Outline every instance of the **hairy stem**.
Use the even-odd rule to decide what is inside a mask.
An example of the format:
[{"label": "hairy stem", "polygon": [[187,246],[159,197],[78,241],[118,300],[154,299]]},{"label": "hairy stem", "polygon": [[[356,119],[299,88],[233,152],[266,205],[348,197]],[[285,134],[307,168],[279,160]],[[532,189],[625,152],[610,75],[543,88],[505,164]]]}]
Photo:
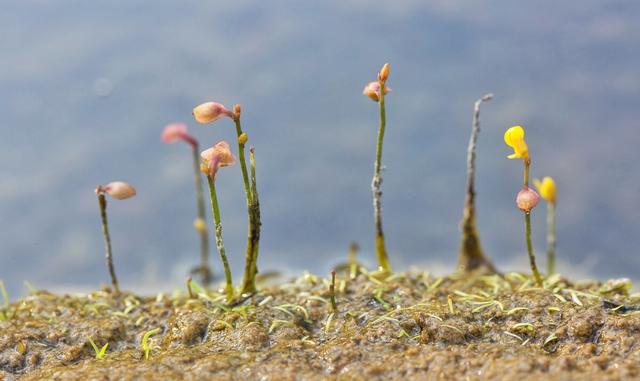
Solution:
[{"label": "hairy stem", "polygon": [[[204,223],[206,220],[204,194],[200,171],[200,166],[199,149],[197,143],[192,146],[193,159],[194,179],[196,190],[197,209],[198,219]],[[209,240],[207,228],[202,228],[197,230],[200,237],[200,256],[201,262],[199,272],[201,274],[203,285],[206,286],[210,285],[212,278],[212,273],[209,261]]]},{"label": "hairy stem", "polygon": [[105,255],[107,267],[110,275],[113,288],[116,293],[120,293],[118,281],[116,276],[113,262],[112,249],[110,235],[109,231],[106,211],[107,203],[105,195],[102,193],[98,193],[98,198],[101,216],[103,236],[105,245]]},{"label": "hairy stem", "polygon": [[480,243],[479,234],[476,226],[475,193],[474,181],[475,177],[475,162],[477,141],[480,129],[480,124],[479,120],[481,103],[493,99],[493,94],[486,94],[475,102],[472,123],[472,131],[468,145],[467,156],[467,178],[465,202],[461,224],[462,235],[459,253],[459,261],[458,266],[461,271],[472,271],[479,268],[485,268],[494,273],[495,269],[491,262],[486,258]]},{"label": "hairy stem", "polygon": [[529,212],[525,212],[525,232],[527,248],[531,269],[534,277],[538,286],[542,288],[543,284],[542,279],[537,267],[533,250],[532,242],[531,237],[531,216]]},{"label": "hairy stem", "polygon": [[226,255],[226,253],[222,236],[222,230],[220,214],[215,187],[215,183],[213,179],[209,174],[207,178],[209,186],[212,211],[215,227],[215,233],[216,245],[223,264],[226,281],[227,304],[233,302],[234,294],[231,271]]},{"label": "hairy stem", "polygon": [[379,81],[380,85],[379,103],[380,115],[380,123],[378,133],[376,149],[376,158],[374,166],[374,174],[371,185],[373,197],[375,236],[375,249],[379,267],[382,271],[390,272],[391,268],[388,257],[382,225],[381,210],[381,199],[382,195],[381,188],[382,181],[381,172],[382,165],[381,163],[382,157],[383,141],[386,124],[386,114],[384,98],[385,94],[385,85],[384,81]]},{"label": "hairy stem", "polygon": [[548,276],[555,273],[556,242],[556,207],[555,202],[548,202],[547,219],[547,229],[548,227],[547,236],[547,270]]}]

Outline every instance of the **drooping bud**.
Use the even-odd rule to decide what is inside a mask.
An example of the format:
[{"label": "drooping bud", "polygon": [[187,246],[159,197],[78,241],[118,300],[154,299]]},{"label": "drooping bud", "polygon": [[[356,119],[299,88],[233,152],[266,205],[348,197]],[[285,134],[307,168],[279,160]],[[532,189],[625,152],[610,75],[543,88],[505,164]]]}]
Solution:
[{"label": "drooping bud", "polygon": [[[373,100],[373,101],[378,102],[380,97],[380,83],[378,82],[369,82],[365,87],[363,91],[363,94]],[[385,90],[385,94],[386,94],[392,91],[389,87],[385,86],[384,88]]]},{"label": "drooping bud", "polygon": [[233,118],[233,113],[227,109],[222,104],[215,102],[207,102],[196,106],[193,110],[193,115],[195,119],[198,123],[204,124],[213,122],[224,116],[228,117]]},{"label": "drooping bud", "polygon": [[532,189],[528,187],[525,187],[518,192],[516,199],[516,204],[523,212],[528,213],[538,204],[540,196]]},{"label": "drooping bud", "polygon": [[219,168],[235,164],[236,160],[233,154],[232,154],[228,143],[224,141],[220,141],[210,148],[201,153],[201,157],[202,161],[201,166],[201,171],[214,178]]},{"label": "drooping bud", "polygon": [[235,118],[239,118],[241,115],[241,105],[239,104],[235,104],[233,110],[233,111]]},{"label": "drooping bud", "polygon": [[381,70],[380,70],[378,78],[379,78],[379,81],[386,82],[387,79],[389,75],[389,71],[390,67],[388,63],[385,63]]},{"label": "drooping bud", "polygon": [[238,138],[238,140],[239,144],[243,144],[244,145],[248,140],[248,136],[247,134],[243,132]]},{"label": "drooping bud", "polygon": [[95,191],[98,195],[106,193],[115,199],[122,200],[127,199],[136,195],[136,191],[134,187],[129,184],[125,182],[118,181],[114,181],[107,184],[98,186]]},{"label": "drooping bud", "polygon": [[164,143],[173,143],[177,141],[182,140],[186,142],[194,147],[197,146],[197,140],[187,132],[187,126],[183,123],[174,123],[166,126],[162,133],[161,138]]}]

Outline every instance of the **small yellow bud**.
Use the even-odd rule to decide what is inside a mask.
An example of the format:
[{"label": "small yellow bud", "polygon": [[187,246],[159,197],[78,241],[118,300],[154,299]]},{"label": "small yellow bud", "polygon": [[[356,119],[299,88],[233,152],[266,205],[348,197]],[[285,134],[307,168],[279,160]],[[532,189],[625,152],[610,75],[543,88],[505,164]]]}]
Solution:
[{"label": "small yellow bud", "polygon": [[540,194],[541,197],[550,203],[555,204],[556,200],[556,186],[555,182],[552,177],[544,177],[542,181],[535,179],[532,181]]},{"label": "small yellow bud", "polygon": [[244,145],[248,140],[248,136],[247,134],[243,132],[238,138],[238,140],[239,144],[243,144]]},{"label": "small yellow bud", "polygon": [[379,80],[385,83],[389,75],[389,71],[390,67],[388,63],[385,63],[379,73]]},{"label": "small yellow bud", "polygon": [[504,135],[504,140],[507,145],[514,149],[514,153],[508,156],[509,159],[516,159],[521,158],[525,160],[529,159],[528,147],[524,138],[525,134],[524,130],[520,125],[509,128]]},{"label": "small yellow bud", "polygon": [[198,218],[194,220],[194,227],[196,230],[197,231],[201,233],[205,233],[207,232],[206,225],[205,221],[201,218]]}]

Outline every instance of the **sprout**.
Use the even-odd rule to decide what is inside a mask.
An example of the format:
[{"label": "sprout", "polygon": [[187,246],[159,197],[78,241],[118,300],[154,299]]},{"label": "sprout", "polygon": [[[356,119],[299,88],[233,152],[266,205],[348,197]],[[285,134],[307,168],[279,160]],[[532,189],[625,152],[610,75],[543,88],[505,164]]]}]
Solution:
[{"label": "sprout", "polygon": [[555,273],[556,241],[556,184],[552,177],[544,177],[542,181],[534,179],[534,184],[541,196],[547,203],[547,266],[548,274],[552,274]]},{"label": "sprout", "polygon": [[101,348],[98,348],[98,347],[93,340],[89,336],[88,341],[92,347],[95,353],[95,357],[97,360],[101,360],[105,358],[107,347],[108,349],[109,344],[108,342],[104,344]]},{"label": "sprout", "polygon": [[536,205],[539,199],[538,194],[529,187],[529,174],[531,161],[529,154],[528,146],[524,138],[525,134],[524,130],[520,125],[509,128],[504,135],[504,140],[506,144],[514,150],[513,154],[508,156],[509,159],[522,159],[524,165],[523,188],[518,194],[516,200],[517,206],[524,212],[525,220],[525,236],[528,254],[532,271],[537,284],[541,287],[543,286],[542,279],[538,270],[536,263],[531,240],[531,219],[530,212]]},{"label": "sprout", "polygon": [[190,145],[192,149],[194,180],[196,191],[197,217],[194,221],[194,227],[200,238],[200,265],[191,271],[194,273],[200,273],[204,285],[209,285],[212,279],[212,272],[209,263],[209,238],[205,223],[206,217],[203,187],[199,168],[200,164],[199,155],[199,145],[197,140],[187,132],[187,126],[183,123],[174,123],[166,126],[164,129],[161,137],[163,142],[168,144],[182,140]]},{"label": "sprout", "polygon": [[389,64],[385,64],[379,73],[377,82],[370,82],[365,88],[363,92],[364,95],[379,103],[380,117],[380,124],[378,132],[376,151],[376,158],[374,166],[374,174],[371,186],[373,196],[375,237],[375,249],[379,267],[381,271],[386,273],[391,271],[391,267],[389,261],[386,249],[384,234],[382,229],[381,210],[381,198],[382,194],[381,189],[382,180],[381,173],[382,166],[381,162],[383,141],[386,124],[385,95],[391,90],[385,86],[389,73]]},{"label": "sprout", "polygon": [[115,293],[119,293],[120,291],[113,263],[111,242],[110,237],[106,212],[107,203],[105,195],[106,193],[115,199],[122,200],[132,197],[136,194],[135,188],[125,182],[115,181],[103,186],[102,184],[95,188],[95,192],[98,198],[101,216],[102,228],[105,245],[105,254],[107,266]]},{"label": "sprout", "polygon": [[215,236],[217,248],[225,271],[227,302],[231,303],[234,297],[234,293],[231,273],[229,264],[226,255],[222,234],[222,229],[220,213],[215,186],[215,176],[219,168],[235,164],[235,158],[231,152],[228,143],[221,141],[201,153],[202,162],[200,168],[206,174],[210,191],[210,197],[215,228]]},{"label": "sprout", "polygon": [[141,345],[144,355],[145,359],[148,360],[150,355],[151,350],[151,346],[149,342],[150,337],[155,335],[159,333],[161,330],[160,328],[156,328],[144,333],[144,334],[141,341]]}]

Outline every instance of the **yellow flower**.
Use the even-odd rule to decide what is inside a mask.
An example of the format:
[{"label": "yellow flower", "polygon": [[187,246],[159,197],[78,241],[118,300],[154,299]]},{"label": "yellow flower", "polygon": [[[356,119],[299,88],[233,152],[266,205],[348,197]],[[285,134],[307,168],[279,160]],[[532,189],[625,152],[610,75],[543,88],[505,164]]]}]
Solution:
[{"label": "yellow flower", "polygon": [[507,145],[514,149],[514,153],[508,156],[509,159],[516,159],[521,158],[525,160],[529,159],[528,147],[524,138],[525,134],[524,130],[521,126],[517,125],[510,128],[505,132],[504,136],[504,140]]},{"label": "yellow flower", "polygon": [[552,178],[547,176],[541,181],[537,179],[534,179],[534,184],[543,199],[550,203],[556,203],[556,186],[555,182]]}]

